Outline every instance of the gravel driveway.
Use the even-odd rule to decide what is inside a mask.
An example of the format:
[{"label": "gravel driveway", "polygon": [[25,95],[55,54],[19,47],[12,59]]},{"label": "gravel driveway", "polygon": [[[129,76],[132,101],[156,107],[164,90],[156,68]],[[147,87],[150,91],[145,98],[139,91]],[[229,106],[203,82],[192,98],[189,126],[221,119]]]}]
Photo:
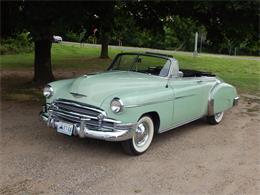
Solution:
[{"label": "gravel driveway", "polygon": [[260,129],[259,99],[248,98],[243,97],[239,106],[227,112],[222,123],[216,126],[209,126],[205,121],[200,120],[155,137],[150,150],[143,155],[135,157],[125,155],[120,148],[120,144],[75,137],[70,137],[57,133],[40,122],[38,115],[40,108],[40,103],[22,103],[3,101],[1,108],[2,115],[1,119],[1,177],[0,194],[90,194],[94,193],[101,194],[233,194],[260,194],[260,159],[259,155]]}]

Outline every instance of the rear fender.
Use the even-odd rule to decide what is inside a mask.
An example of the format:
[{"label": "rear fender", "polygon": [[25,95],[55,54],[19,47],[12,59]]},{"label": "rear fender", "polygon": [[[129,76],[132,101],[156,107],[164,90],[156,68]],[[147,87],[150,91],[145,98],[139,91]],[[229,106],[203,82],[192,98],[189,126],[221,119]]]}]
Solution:
[{"label": "rear fender", "polygon": [[226,83],[217,83],[212,89],[209,95],[208,110],[208,116],[211,116],[217,113],[222,112],[234,106],[234,101],[238,96],[237,97],[237,92],[235,88],[233,86]]}]

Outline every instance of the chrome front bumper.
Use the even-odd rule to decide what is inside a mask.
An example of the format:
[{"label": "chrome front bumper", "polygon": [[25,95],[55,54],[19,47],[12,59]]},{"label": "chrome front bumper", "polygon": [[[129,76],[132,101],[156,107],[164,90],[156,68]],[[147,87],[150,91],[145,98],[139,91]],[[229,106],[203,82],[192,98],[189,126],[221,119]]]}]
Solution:
[{"label": "chrome front bumper", "polygon": [[[86,138],[85,137],[103,140],[110,141],[124,141],[132,138],[136,129],[136,124],[132,124],[132,123],[129,124],[115,123],[112,131],[107,131],[106,129],[102,129],[102,125],[98,130],[92,130],[87,128],[85,124],[86,119],[81,119],[81,120],[80,124],[74,123],[73,124],[73,135],[77,136],[77,135],[82,138]],[[46,123],[48,127],[57,128],[58,122],[60,122],[60,121],[50,116],[49,116],[47,112],[40,112],[40,116],[42,120]]]}]

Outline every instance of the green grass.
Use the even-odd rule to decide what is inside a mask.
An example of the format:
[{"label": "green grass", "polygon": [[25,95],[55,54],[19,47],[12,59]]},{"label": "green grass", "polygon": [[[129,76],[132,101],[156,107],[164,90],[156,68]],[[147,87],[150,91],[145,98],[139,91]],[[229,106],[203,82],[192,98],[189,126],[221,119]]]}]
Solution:
[{"label": "green grass", "polygon": [[201,56],[195,57],[184,55],[174,54],[174,57],[180,61],[180,67],[204,71],[208,71],[213,73],[227,82],[235,86],[244,92],[255,92],[260,90],[260,61],[253,60],[239,59],[231,58],[209,57]]},{"label": "green grass", "polygon": [[[242,92],[247,92],[255,94],[259,94],[260,84],[260,61],[252,60],[219,57],[217,56],[200,56],[194,57],[190,55],[173,52],[173,56],[179,61],[181,68],[192,69],[212,72],[227,82],[237,87]],[[82,47],[60,44],[54,44],[52,48],[52,62],[54,70],[57,69],[82,69],[90,71],[96,71],[105,70],[112,60],[111,60],[116,54],[122,52],[120,49],[110,49],[109,52],[111,59],[100,59],[98,57],[100,52],[99,48]],[[7,55],[1,56],[1,70],[27,70],[33,68],[33,52],[28,54]]]}]

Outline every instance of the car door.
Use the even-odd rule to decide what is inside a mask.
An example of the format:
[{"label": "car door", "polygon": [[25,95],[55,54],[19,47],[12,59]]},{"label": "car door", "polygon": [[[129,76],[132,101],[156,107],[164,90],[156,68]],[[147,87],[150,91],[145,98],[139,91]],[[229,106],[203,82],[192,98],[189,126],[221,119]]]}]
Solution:
[{"label": "car door", "polygon": [[169,82],[170,87],[173,89],[174,100],[173,103],[174,104],[173,109],[173,127],[178,126],[185,123],[199,118],[206,114],[207,110],[208,96],[209,91],[212,85],[210,82],[208,82],[202,78],[198,77],[188,77],[184,78],[172,78]]}]

